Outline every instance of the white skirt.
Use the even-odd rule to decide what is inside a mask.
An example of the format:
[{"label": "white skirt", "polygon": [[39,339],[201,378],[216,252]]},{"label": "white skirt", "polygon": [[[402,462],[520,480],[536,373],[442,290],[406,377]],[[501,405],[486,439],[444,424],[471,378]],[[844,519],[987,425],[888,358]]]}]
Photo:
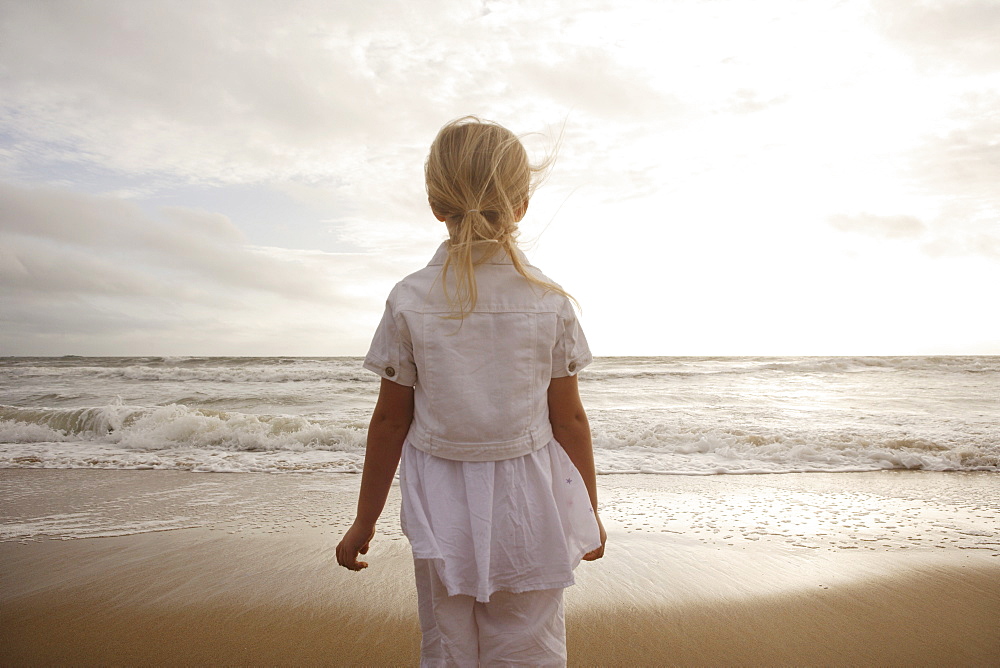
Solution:
[{"label": "white skirt", "polygon": [[600,546],[599,531],[583,479],[561,446],[553,439],[547,446],[521,457],[499,461],[467,462],[438,458],[405,443],[400,468],[400,486],[402,495],[401,524],[416,559],[431,559],[450,596],[464,594],[486,603],[494,591],[518,592],[565,587],[574,584],[573,571],[584,554]]}]

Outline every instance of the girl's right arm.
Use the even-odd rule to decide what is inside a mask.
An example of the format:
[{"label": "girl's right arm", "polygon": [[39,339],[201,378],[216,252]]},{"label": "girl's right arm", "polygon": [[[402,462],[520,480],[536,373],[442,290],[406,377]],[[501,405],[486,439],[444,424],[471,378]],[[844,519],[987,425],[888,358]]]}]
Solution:
[{"label": "girl's right arm", "polygon": [[581,474],[589,495],[592,508],[599,527],[601,546],[585,555],[584,560],[593,561],[603,556],[607,536],[598,512],[596,473],[589,422],[579,395],[577,375],[570,375],[551,379],[548,391],[549,416],[555,440],[563,447],[571,461]]},{"label": "girl's right arm", "polygon": [[383,509],[400,460],[402,448],[413,417],[414,403],[414,392],[413,388],[382,379],[379,395],[369,427],[356,519],[336,548],[338,564],[355,571],[368,567],[366,562],[357,560],[358,555],[367,553],[370,541],[375,532],[375,524]]}]

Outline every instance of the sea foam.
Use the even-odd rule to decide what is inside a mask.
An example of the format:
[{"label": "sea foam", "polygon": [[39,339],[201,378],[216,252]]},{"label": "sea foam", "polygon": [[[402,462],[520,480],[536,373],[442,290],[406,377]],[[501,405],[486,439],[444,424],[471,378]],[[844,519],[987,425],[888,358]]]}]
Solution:
[{"label": "sea foam", "polygon": [[[581,394],[590,415],[598,470],[603,473],[723,474],[900,469],[944,471],[1000,471],[1000,357],[852,358],[599,358],[580,375]],[[0,467],[101,468],[153,468],[216,471],[360,471],[363,462],[367,423],[378,392],[378,377],[364,371],[358,358],[90,358],[30,359],[0,358]]]}]

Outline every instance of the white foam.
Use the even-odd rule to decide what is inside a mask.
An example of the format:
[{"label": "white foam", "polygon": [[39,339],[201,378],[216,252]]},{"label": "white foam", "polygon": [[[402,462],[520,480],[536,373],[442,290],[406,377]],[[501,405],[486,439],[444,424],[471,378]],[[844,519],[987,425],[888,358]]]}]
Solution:
[{"label": "white foam", "polygon": [[[7,421],[0,422],[0,437],[8,442],[0,446],[0,467],[169,469],[224,472],[253,471],[359,471],[363,462],[365,431],[359,427],[319,424],[297,416],[259,416],[234,413],[210,413],[172,404],[132,415],[120,428],[102,434],[91,429],[72,434],[41,425]],[[996,444],[943,444],[922,438],[874,437],[870,434],[789,434],[774,430],[755,434],[744,430],[699,429],[662,424],[622,424],[611,431],[602,425],[594,427],[595,459],[600,473],[718,474],[867,471],[889,469],[915,469],[937,471],[1000,471],[1000,449]]]},{"label": "white foam", "polygon": [[365,453],[361,450],[346,452],[322,450],[310,450],[298,452],[245,452],[181,447],[165,448],[154,451],[134,451],[115,446],[89,442],[43,442],[28,444],[0,444],[0,468],[54,468],[77,469],[81,468],[143,470],[179,470],[203,472],[261,472],[272,473],[295,472],[303,473],[323,472],[360,473]]},{"label": "white foam", "polygon": [[378,384],[378,378],[362,369],[359,363],[340,363],[289,365],[254,364],[251,360],[240,360],[241,364],[201,363],[194,366],[186,366],[183,360],[170,360],[170,365],[149,365],[141,364],[102,366],[89,366],[83,363],[68,370],[64,367],[20,366],[15,369],[18,377],[25,378],[65,377],[69,372],[78,378],[102,381],[179,382],[247,383],[329,382],[359,382]]},{"label": "white foam", "polygon": [[[1000,471],[1000,412],[996,403],[1000,357],[948,358],[599,358],[581,377],[581,392],[591,418],[598,469],[605,473],[638,472],[692,474],[920,469],[936,471]],[[0,435],[0,467],[155,468],[215,471],[358,471],[363,460],[366,422],[377,391],[377,377],[362,370],[358,359],[307,360],[216,358],[4,360],[0,367]]]}]

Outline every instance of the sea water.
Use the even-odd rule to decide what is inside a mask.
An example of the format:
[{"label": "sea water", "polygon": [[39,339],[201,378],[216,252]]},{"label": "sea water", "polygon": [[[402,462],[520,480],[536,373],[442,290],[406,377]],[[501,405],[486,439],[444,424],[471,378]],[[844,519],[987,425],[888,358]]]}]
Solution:
[{"label": "sea water", "polygon": [[[580,375],[580,391],[591,421],[598,472],[690,475],[912,469],[943,471],[1000,471],[1000,357],[969,356],[929,357],[599,357]],[[63,358],[0,358],[0,467],[159,469],[231,472],[360,472],[363,463],[366,426],[380,386],[378,377],[362,369],[360,358]]]}]

